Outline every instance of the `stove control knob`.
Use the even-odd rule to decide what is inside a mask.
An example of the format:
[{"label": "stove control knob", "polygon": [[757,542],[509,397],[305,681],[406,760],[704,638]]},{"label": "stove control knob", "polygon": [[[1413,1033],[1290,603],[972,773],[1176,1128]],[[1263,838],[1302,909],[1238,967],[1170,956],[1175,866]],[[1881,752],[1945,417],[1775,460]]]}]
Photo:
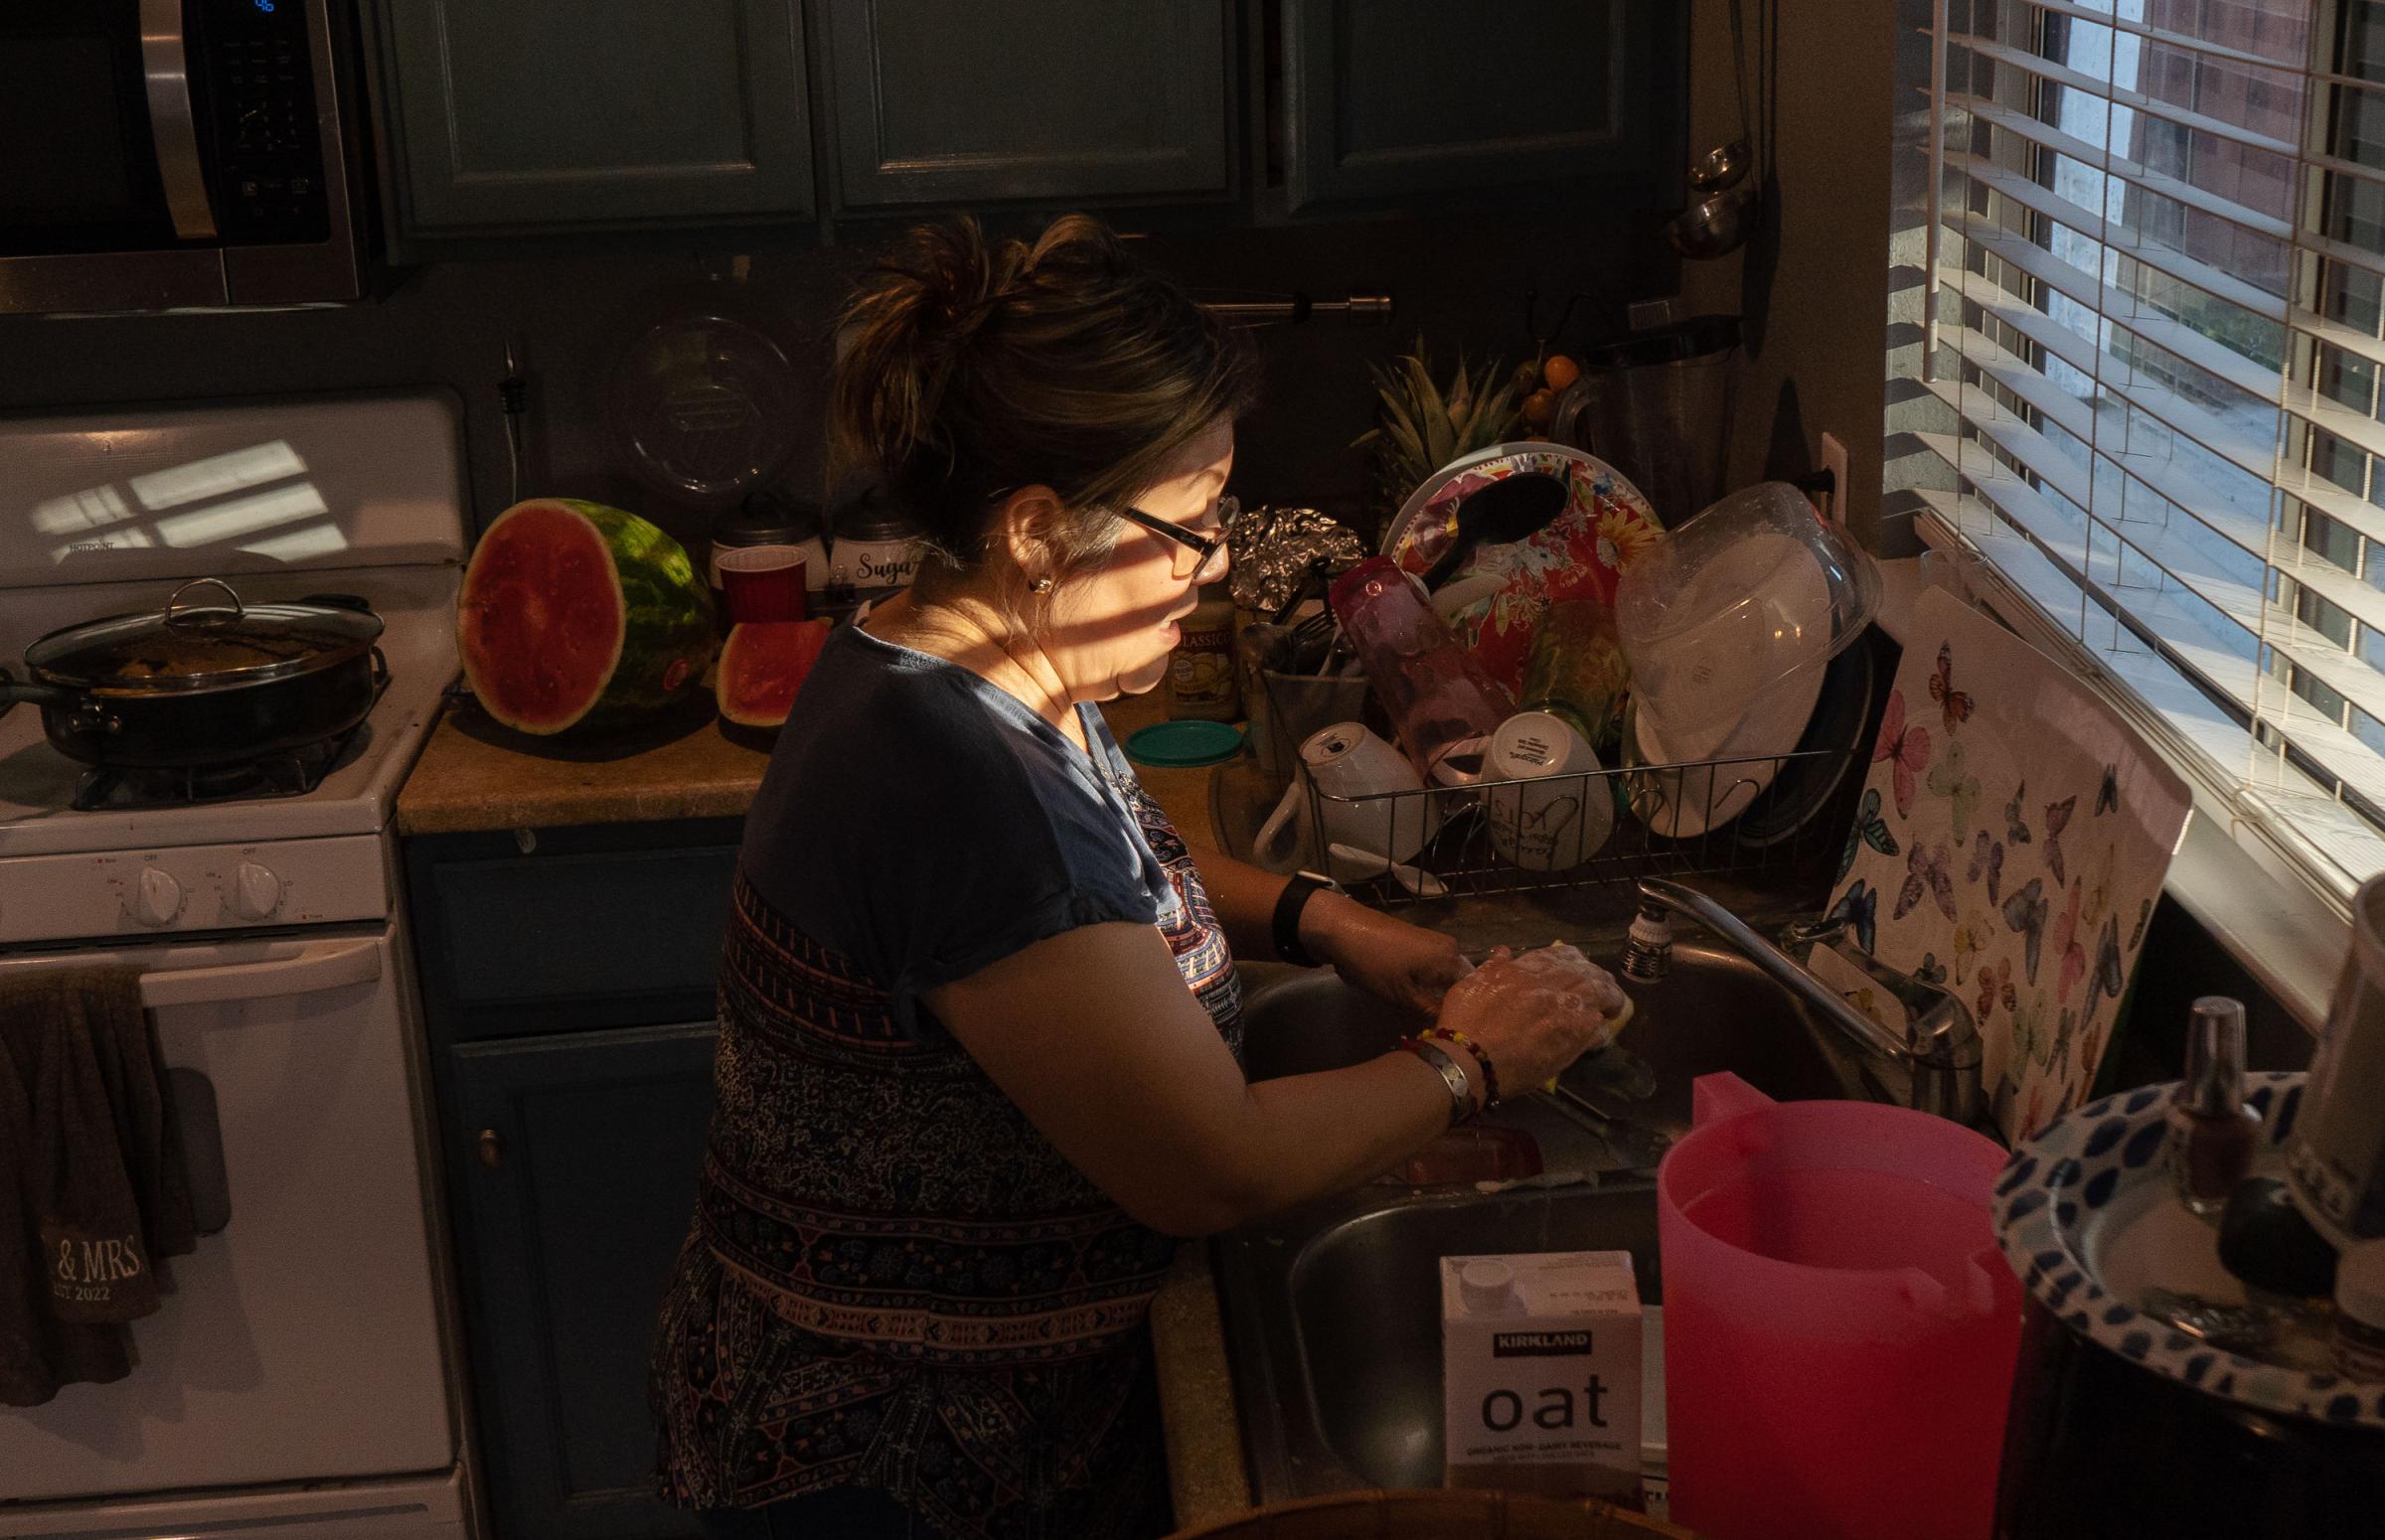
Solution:
[{"label": "stove control knob", "polygon": [[230,896],[230,906],[236,915],[243,920],[260,921],[269,918],[281,902],[282,880],[271,870],[253,861],[242,861],[236,870]]},{"label": "stove control knob", "polygon": [[158,927],[169,924],[179,915],[183,900],[182,886],[172,873],[160,867],[150,866],[141,871],[132,905],[134,917],[143,925]]}]

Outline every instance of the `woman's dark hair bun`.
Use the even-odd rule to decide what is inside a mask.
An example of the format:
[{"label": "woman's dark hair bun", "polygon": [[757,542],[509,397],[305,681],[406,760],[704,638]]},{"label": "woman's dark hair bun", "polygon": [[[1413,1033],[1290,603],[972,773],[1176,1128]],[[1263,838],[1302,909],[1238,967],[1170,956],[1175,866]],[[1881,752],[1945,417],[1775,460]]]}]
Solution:
[{"label": "woman's dark hair bun", "polygon": [[1057,219],[1035,241],[990,240],[973,218],[912,229],[873,263],[844,311],[832,396],[832,433],[841,463],[871,467],[917,522],[946,565],[968,570],[981,558],[992,500],[1015,487],[1044,484],[1086,516],[1062,540],[1091,550],[1109,539],[1108,503],[1134,495],[1185,444],[1218,420],[1239,415],[1255,392],[1255,365],[1241,340],[1167,279],[1144,267],[1106,226],[1085,216]]},{"label": "woman's dark hair bun", "polygon": [[965,346],[997,312],[1017,274],[1022,253],[1017,242],[989,246],[974,221],[916,231],[922,250],[929,258],[921,277],[927,327],[938,346],[953,350]]}]

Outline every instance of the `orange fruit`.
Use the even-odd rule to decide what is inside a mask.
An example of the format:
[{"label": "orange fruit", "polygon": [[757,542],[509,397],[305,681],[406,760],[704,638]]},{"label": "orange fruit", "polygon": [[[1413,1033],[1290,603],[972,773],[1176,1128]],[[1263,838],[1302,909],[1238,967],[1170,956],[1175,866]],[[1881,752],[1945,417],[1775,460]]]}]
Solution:
[{"label": "orange fruit", "polygon": [[1551,389],[1545,387],[1534,390],[1521,402],[1520,415],[1525,424],[1535,429],[1546,429],[1553,417],[1556,396]]},{"label": "orange fruit", "polygon": [[1568,357],[1560,354],[1550,356],[1542,366],[1542,378],[1546,385],[1553,390],[1562,390],[1579,379],[1581,372],[1580,367]]}]

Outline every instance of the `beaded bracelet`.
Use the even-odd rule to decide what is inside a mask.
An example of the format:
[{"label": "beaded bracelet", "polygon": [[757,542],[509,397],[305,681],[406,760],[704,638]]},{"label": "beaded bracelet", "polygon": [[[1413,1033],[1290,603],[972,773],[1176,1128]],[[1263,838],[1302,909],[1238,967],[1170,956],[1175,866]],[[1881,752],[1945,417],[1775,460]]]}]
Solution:
[{"label": "beaded bracelet", "polygon": [[1499,1106],[1502,1100],[1496,1068],[1486,1050],[1476,1041],[1461,1031],[1436,1026],[1425,1030],[1421,1035],[1427,1039],[1439,1038],[1451,1041],[1471,1054],[1482,1070],[1486,1093],[1482,1104],[1485,1110]]},{"label": "beaded bracelet", "polygon": [[1482,1105],[1474,1096],[1466,1075],[1456,1059],[1436,1043],[1414,1036],[1399,1039],[1398,1047],[1416,1055],[1440,1075],[1453,1100],[1449,1126],[1453,1128],[1471,1121],[1480,1114]]}]

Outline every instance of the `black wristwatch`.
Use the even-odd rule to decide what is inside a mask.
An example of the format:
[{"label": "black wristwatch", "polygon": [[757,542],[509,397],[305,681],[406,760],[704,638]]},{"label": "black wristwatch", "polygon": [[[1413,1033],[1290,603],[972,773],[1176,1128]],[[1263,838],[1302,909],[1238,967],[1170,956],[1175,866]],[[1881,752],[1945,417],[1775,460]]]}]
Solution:
[{"label": "black wristwatch", "polygon": [[1280,893],[1273,912],[1272,937],[1279,957],[1289,964],[1311,968],[1321,966],[1320,960],[1310,954],[1300,940],[1299,929],[1300,916],[1311,896],[1320,891],[1339,889],[1330,877],[1304,871],[1292,876]]}]

